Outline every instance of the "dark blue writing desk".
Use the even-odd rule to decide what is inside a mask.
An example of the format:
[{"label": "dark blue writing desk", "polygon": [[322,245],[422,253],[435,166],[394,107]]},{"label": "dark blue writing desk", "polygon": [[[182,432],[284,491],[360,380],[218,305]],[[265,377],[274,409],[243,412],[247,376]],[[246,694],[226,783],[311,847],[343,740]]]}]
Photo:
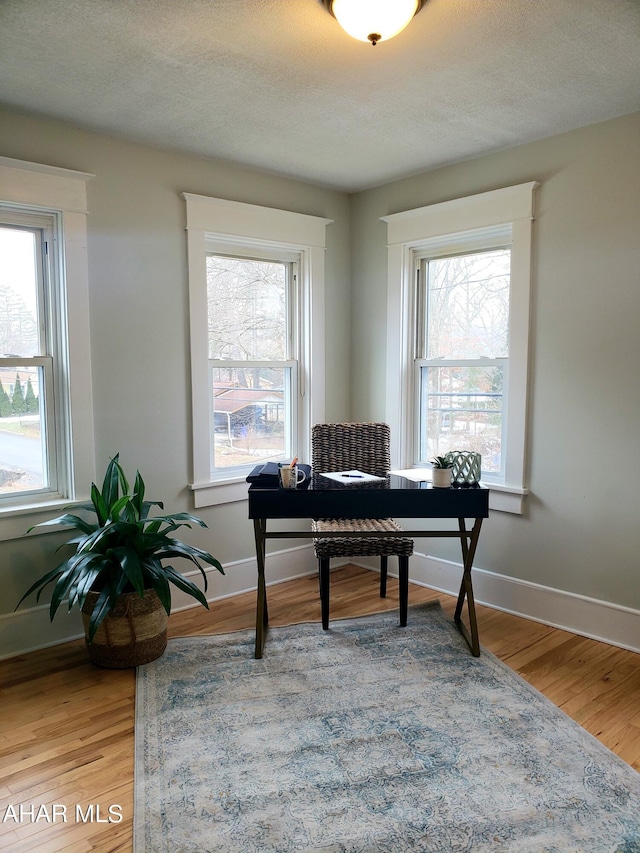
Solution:
[{"label": "dark blue writing desk", "polygon": [[[403,528],[402,535],[412,538],[458,538],[461,544],[463,563],[463,572],[454,619],[475,657],[480,655],[480,650],[471,575],[472,566],[483,519],[489,516],[489,491],[486,487],[435,489],[428,482],[416,482],[391,474],[384,482],[345,486],[316,474],[307,489],[288,490],[276,488],[262,488],[253,483],[248,489],[249,517],[254,523],[258,576],[256,624],[255,659],[262,657],[268,622],[265,570],[266,539],[313,538],[310,531],[267,530],[267,521],[279,519],[350,518],[457,519],[459,529],[436,529],[420,530]],[[322,537],[359,538],[369,536],[398,536],[397,531],[386,534],[357,532],[323,533]],[[462,621],[462,610],[466,598],[470,629]],[[468,529],[466,519],[472,520],[472,526]]]}]

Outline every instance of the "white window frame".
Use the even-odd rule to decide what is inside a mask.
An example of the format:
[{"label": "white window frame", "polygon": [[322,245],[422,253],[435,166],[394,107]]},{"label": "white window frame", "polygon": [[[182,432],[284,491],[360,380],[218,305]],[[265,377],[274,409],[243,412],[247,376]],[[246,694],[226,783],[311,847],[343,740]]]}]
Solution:
[{"label": "white window frame", "polygon": [[521,514],[527,489],[525,479],[530,297],[531,281],[532,225],[534,218],[534,191],[540,184],[536,181],[380,217],[387,225],[388,249],[387,357],[386,416],[392,431],[392,466],[399,469],[411,467],[414,461],[415,423],[416,416],[415,349],[416,310],[415,269],[420,257],[509,244],[511,249],[510,338],[506,421],[505,474],[504,483],[490,483],[490,508]]},{"label": "white window frame", "polygon": [[[50,352],[42,365],[49,394],[54,396],[55,447],[49,450],[55,457],[56,480],[51,489],[0,499],[0,540],[15,538],[24,535],[26,527],[45,519],[53,511],[72,502],[86,499],[95,473],[94,437],[89,326],[89,310],[86,184],[94,175],[0,156],[0,206],[9,220],[12,215],[42,217],[51,223],[49,255],[50,295],[56,302]],[[35,363],[42,359],[27,359]],[[26,524],[24,515],[30,516]]]},{"label": "white window frame", "polygon": [[208,351],[206,253],[235,254],[251,253],[256,257],[294,257],[298,264],[297,385],[297,444],[300,461],[309,461],[311,425],[324,420],[325,400],[325,351],[324,292],[326,227],[332,220],[298,213],[183,192],[186,203],[191,352],[193,446],[192,451],[192,481],[189,486],[193,493],[196,508],[247,499],[246,472],[219,479],[213,477],[210,466],[212,431],[210,397],[208,390],[209,364]]}]

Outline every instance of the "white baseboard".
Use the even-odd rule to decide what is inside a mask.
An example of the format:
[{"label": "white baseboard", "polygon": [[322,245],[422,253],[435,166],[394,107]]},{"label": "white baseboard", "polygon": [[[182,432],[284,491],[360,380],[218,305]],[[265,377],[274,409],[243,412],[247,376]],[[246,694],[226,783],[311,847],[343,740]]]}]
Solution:
[{"label": "white baseboard", "polygon": [[[474,567],[473,579],[476,602],[493,608],[640,653],[640,611],[487,571]],[[9,614],[0,615],[0,659],[63,643],[83,636],[81,617],[76,609],[68,614],[63,604],[51,624],[47,604]],[[410,563],[410,581],[448,594],[457,595],[462,573],[462,564],[415,552]],[[255,557],[224,565],[225,576],[208,567],[208,601],[215,601],[256,589],[257,566]],[[311,544],[269,553],[266,562],[266,576],[268,586],[317,572],[317,563]],[[192,598],[174,588],[172,595],[172,611],[177,612],[197,605]],[[377,560],[362,558],[350,561],[369,569],[377,569]],[[200,574],[196,572],[184,573],[196,582]],[[333,560],[332,567],[348,562]],[[390,565],[390,575],[394,570],[393,560]]]},{"label": "white baseboard", "polygon": [[[473,584],[475,601],[493,608],[583,636],[640,653],[640,611],[612,603],[506,576],[478,568],[473,568]],[[410,561],[410,581],[457,597],[462,576],[462,564],[415,552]],[[376,560],[357,560],[359,565],[375,569]],[[390,563],[390,574],[394,574],[393,563]]]},{"label": "white baseboard", "polygon": [[69,613],[63,603],[58,611],[52,623],[49,618],[49,605],[43,605],[7,614],[0,615],[0,660],[39,649],[64,643],[84,636],[81,615],[76,609]]}]

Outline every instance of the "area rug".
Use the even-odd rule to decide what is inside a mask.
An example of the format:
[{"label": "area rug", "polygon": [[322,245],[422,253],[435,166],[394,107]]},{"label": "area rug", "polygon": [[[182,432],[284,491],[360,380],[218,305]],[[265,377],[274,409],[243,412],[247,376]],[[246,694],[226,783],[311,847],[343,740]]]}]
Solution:
[{"label": "area rug", "polygon": [[640,776],[486,650],[474,659],[452,622],[433,604],[410,607],[408,625],[401,629],[395,612],[333,622],[327,633],[316,623],[269,629],[263,660],[253,659],[254,631],[170,641],[164,657],[137,672],[134,853],[392,853],[446,851],[537,853],[635,853],[640,850]]}]

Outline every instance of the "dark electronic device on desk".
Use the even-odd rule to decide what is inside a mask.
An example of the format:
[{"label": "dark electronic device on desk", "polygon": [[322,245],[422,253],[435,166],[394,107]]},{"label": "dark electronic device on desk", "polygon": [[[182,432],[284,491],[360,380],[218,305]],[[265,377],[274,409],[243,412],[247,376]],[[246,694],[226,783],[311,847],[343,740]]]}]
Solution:
[{"label": "dark electronic device on desk", "polygon": [[[247,482],[258,488],[263,488],[267,489],[279,487],[278,463],[272,462],[268,462],[256,466],[246,478]],[[297,467],[305,472],[306,476],[305,480],[297,486],[300,491],[308,488],[311,477],[311,465],[297,463]]]}]

